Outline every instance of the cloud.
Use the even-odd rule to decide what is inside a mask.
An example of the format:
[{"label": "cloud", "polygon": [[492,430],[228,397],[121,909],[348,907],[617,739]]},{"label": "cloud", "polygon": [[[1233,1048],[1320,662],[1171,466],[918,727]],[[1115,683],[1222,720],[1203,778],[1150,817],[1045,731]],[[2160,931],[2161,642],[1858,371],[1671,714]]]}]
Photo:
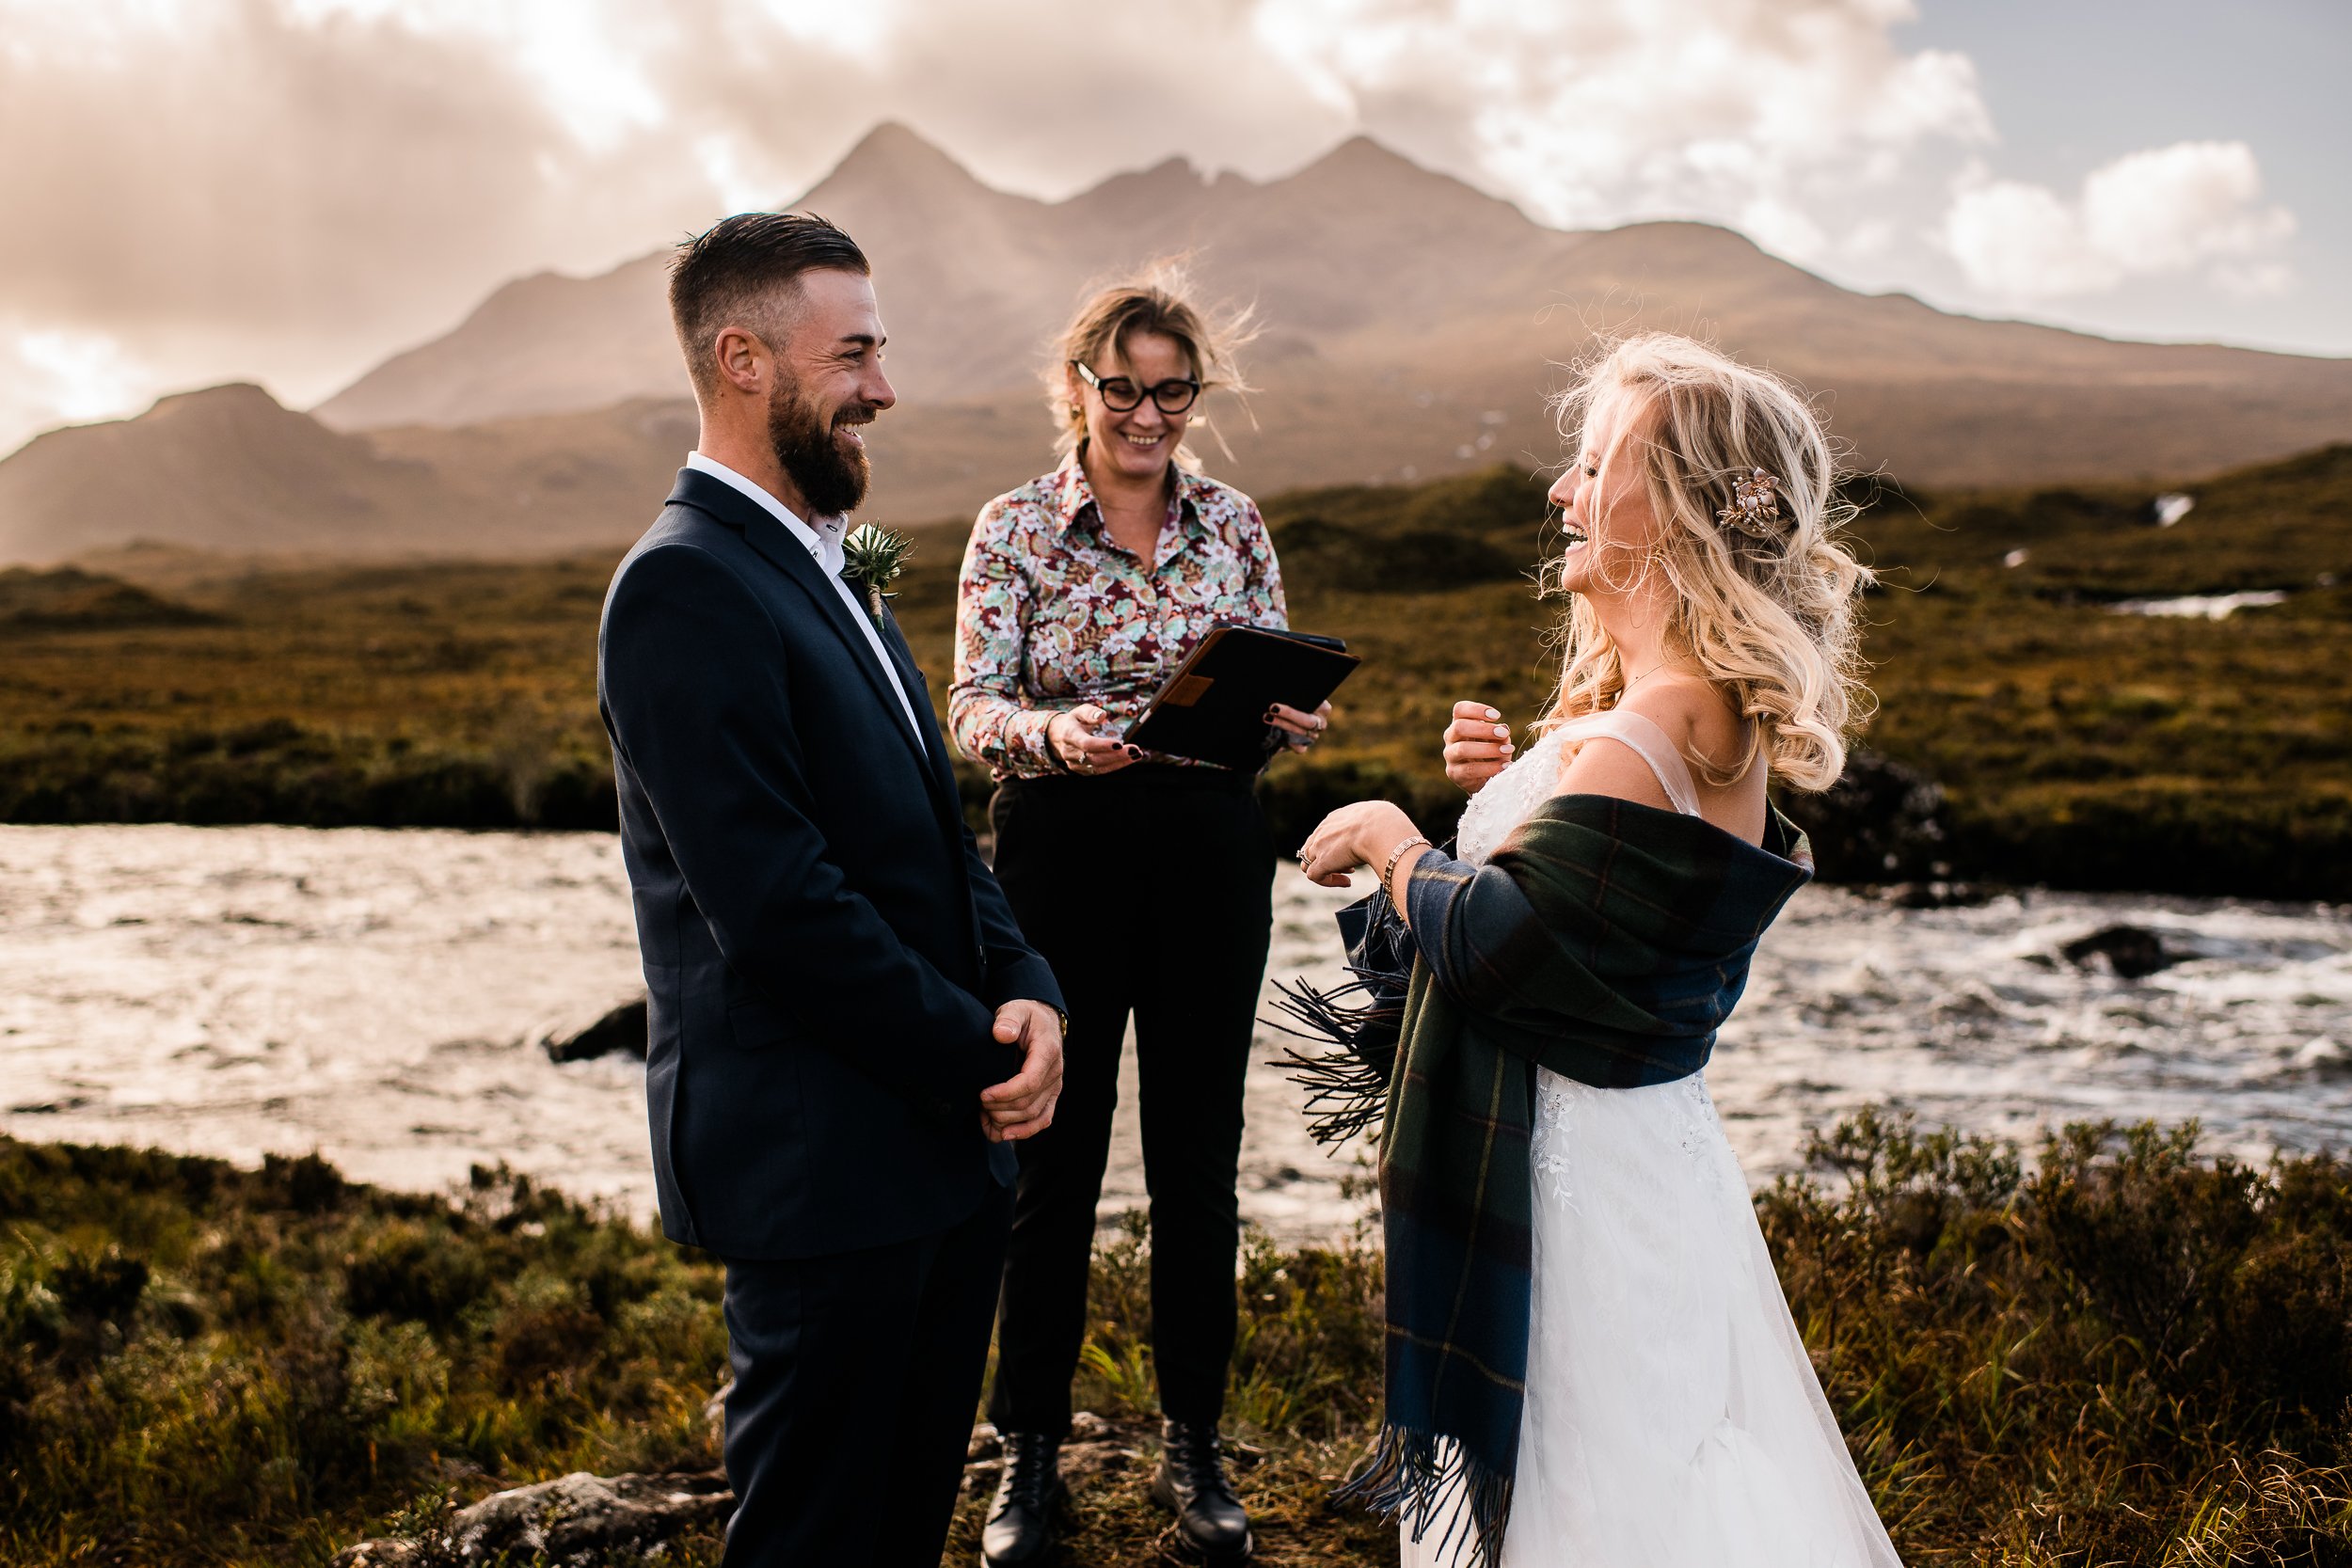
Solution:
[{"label": "cloud", "polygon": [[[1208,169],[1232,168],[1259,178],[1289,170],[1357,128],[1344,108],[1321,100],[1287,61],[1268,50],[1250,24],[1255,0],[1220,0],[1169,7],[1103,6],[1091,0],[996,0],[985,6],[930,0],[871,0],[858,8],[830,8],[801,0],[686,0],[652,22],[631,21],[632,48],[671,109],[674,133],[687,135],[735,179],[770,180],[772,200],[813,181],[856,135],[880,119],[899,119],[946,148],[993,185],[1054,199],[1116,172],[1182,154]],[[854,30],[829,21],[836,8],[859,12]]]},{"label": "cloud", "polygon": [[[906,119],[998,184],[1057,195],[1182,150],[1205,163],[1267,174],[1306,160],[1351,129],[1256,40],[1244,0],[1152,14],[1067,0],[1018,0],[1001,7],[875,0],[849,8],[803,0],[152,0],[0,1],[0,316],[92,341],[103,336],[146,372],[114,412],[172,388],[249,376],[294,403],[319,400],[387,355],[445,330],[500,282],[541,270],[600,271],[741,209],[792,199],[879,119]],[[55,378],[26,376],[0,408],[0,449],[69,412]]]},{"label": "cloud", "polygon": [[[1965,55],[1901,45],[1911,0],[1205,0],[1149,8],[1065,0],[0,0],[0,451],[42,421],[134,408],[160,391],[236,377],[258,379],[295,404],[318,400],[389,354],[443,331],[501,281],[539,270],[600,271],[737,210],[791,199],[880,119],[902,119],[1003,188],[1051,198],[1174,154],[1262,179],[1286,173],[1358,130],[1566,227],[1690,216],[1736,226],[1791,259],[1883,276],[1915,262],[1949,167],[1994,139],[1991,119]],[[2243,293],[2280,288],[2284,213],[2262,206],[2252,155],[2235,144],[2193,144],[2117,161],[2070,200],[1980,171],[1958,195],[1938,233],[1971,278],[2018,299],[2090,290],[2160,265]]]},{"label": "cloud", "polygon": [[1991,178],[1979,165],[1964,171],[1941,227],[1941,241],[1973,284],[2004,300],[2037,301],[2106,291],[2135,277],[2201,272],[2221,287],[2241,293],[2277,293],[2291,284],[2292,275],[2275,257],[2296,232],[2295,215],[2283,207],[2264,203],[2261,173],[2253,151],[2243,142],[2200,141],[2133,152],[2101,166],[2086,178],[2079,198],[2070,202],[2043,185]]},{"label": "cloud", "polygon": [[707,214],[709,197],[633,139],[600,146],[567,123],[525,61],[464,33],[434,34],[400,18],[241,0],[207,5],[92,3],[75,10],[0,3],[0,309],[54,331],[104,335],[162,378],[263,375],[294,396],[322,394],[366,358],[443,328],[497,279],[563,262],[611,263]]},{"label": "cloud", "polygon": [[1565,227],[1603,226],[1650,216],[1704,217],[1745,227],[1767,244],[1799,257],[1833,250],[1833,232],[1860,222],[1870,189],[1893,185],[1921,144],[1966,145],[1990,140],[1993,129],[1969,60],[1946,51],[1902,52],[1892,30],[1915,15],[1904,0],[1601,0],[1576,6],[1529,6],[1510,0],[1263,0],[1256,24],[1268,43],[1371,130],[1443,168],[1516,198],[1540,219]]},{"label": "cloud", "polygon": [[58,421],[79,421],[114,415],[133,404],[152,381],[151,371],[127,357],[119,342],[104,334],[35,327],[0,322],[0,456],[4,456],[35,428]]}]

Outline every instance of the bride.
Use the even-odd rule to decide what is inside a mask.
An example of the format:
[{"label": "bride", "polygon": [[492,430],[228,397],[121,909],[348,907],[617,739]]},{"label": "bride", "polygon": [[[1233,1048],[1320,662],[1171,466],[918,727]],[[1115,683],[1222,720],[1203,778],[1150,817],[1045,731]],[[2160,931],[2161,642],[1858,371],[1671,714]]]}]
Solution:
[{"label": "bride", "polygon": [[1679,337],[1645,334],[1616,345],[1565,401],[1561,427],[1581,436],[1574,465],[1550,490],[1569,539],[1556,582],[1572,596],[1557,697],[1522,755],[1493,708],[1457,704],[1444,747],[1448,774],[1472,793],[1453,860],[1433,849],[1396,806],[1368,801],[1334,812],[1305,843],[1307,875],[1336,886],[1357,866],[1378,867],[1417,954],[1382,1124],[1381,1183],[1388,1256],[1386,1406],[1379,1451],[1346,1491],[1401,1518],[1405,1564],[1529,1568],[1885,1568],[1898,1562],[1808,1362],[1700,1069],[1743,986],[1756,939],[1812,869],[1804,838],[1769,805],[1766,784],[1819,791],[1836,780],[1861,704],[1855,601],[1870,576],[1841,545],[1832,449],[1814,409],[1787,384]]}]

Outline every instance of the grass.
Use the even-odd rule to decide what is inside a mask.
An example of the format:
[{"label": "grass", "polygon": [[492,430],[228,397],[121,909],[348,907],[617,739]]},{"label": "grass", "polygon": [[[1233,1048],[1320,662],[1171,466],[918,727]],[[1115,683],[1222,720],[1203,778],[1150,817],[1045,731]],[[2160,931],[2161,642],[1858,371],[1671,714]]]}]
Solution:
[{"label": "grass", "polygon": [[[318,1564],[358,1537],[420,1526],[490,1490],[571,1471],[707,1469],[716,1460],[703,1410],[724,1358],[716,1267],[620,1219],[494,1170],[447,1198],[349,1185],[315,1157],[241,1170],[211,1159],[0,1140],[0,1562]],[[1814,1141],[1814,1171],[1758,1195],[1758,1212],[1801,1329],[1861,1471],[1906,1563],[2026,1568],[2352,1563],[2352,1172],[2331,1156],[2281,1160],[2260,1169],[2196,1156],[2194,1128],[2071,1126],[2026,1159],[2013,1144],[1937,1132],[1867,1112]],[[1253,1239],[1236,1285],[1243,1321],[1228,1428],[1257,1460],[1241,1476],[1269,1567],[1393,1563],[1391,1530],[1323,1498],[1362,1452],[1376,1417],[1379,1258],[1360,1242],[1288,1253]],[[1153,1407],[1146,1323],[1148,1250],[1133,1221],[1098,1247],[1078,1402],[1136,1431]],[[1150,1564],[1163,1528],[1141,1464],[1081,1488],[1064,1563]],[[947,1561],[971,1561],[985,1499],[960,1506]],[[677,1542],[668,1561],[715,1562],[715,1536]]]},{"label": "grass", "polygon": [[608,751],[594,708],[595,623],[612,562],[572,560],[519,565],[464,563],[273,572],[233,576],[186,595],[208,623],[0,626],[0,817],[8,820],[609,827],[614,818]]},{"label": "grass", "polygon": [[258,1172],[163,1153],[0,1142],[0,1560],[20,1563],[320,1563],[371,1522],[445,1490],[469,1496],[507,1478],[659,1466],[707,1456],[701,1411],[725,1354],[717,1269],[637,1228],[501,1171],[481,1171],[458,1198],[421,1197],[350,1185],[316,1157],[270,1161]]},{"label": "grass", "polygon": [[[1920,831],[1889,835],[1868,787],[1806,809],[1829,877],[1846,880],[1940,877],[2284,897],[2331,897],[2352,883],[2352,713],[2343,673],[2352,662],[2352,445],[2212,479],[2177,528],[2153,527],[2144,491],[1905,492],[1889,483],[1866,486],[1861,547],[1883,575],[1867,642],[1881,706],[1865,746],[1885,764],[1857,782],[1925,784]],[[594,631],[609,559],[469,563],[284,570],[188,581],[174,597],[18,573],[0,584],[0,821],[137,820],[608,827],[614,816],[608,759],[593,705]],[[1329,806],[1373,792],[1404,801],[1439,833],[1461,805],[1437,766],[1437,737],[1455,699],[1484,699],[1521,721],[1535,716],[1549,683],[1542,643],[1559,607],[1538,600],[1526,575],[1542,544],[1540,482],[1501,469],[1414,487],[1337,486],[1266,499],[1298,626],[1345,637],[1367,662],[1343,690],[1339,726],[1312,760],[1278,762],[1263,787],[1281,836],[1295,839]],[[896,608],[944,703],[961,532],[922,530]],[[2286,590],[2288,602],[2217,622],[2115,614],[2117,600],[2249,589]],[[969,764],[961,777],[976,815],[989,786]]]},{"label": "grass", "polygon": [[[2344,672],[2352,661],[2352,445],[2233,475],[2195,488],[2197,506],[2176,529],[2152,528],[2135,492],[2045,491],[2032,494],[1881,499],[1863,529],[1888,579],[1869,642],[1882,710],[1868,744],[1945,784],[1951,810],[1949,857],[1975,874],[2086,888],[2149,887],[2153,865],[2166,891],[2329,898],[2352,884],[2352,707]],[[2215,621],[2115,614],[2116,601],[2249,590],[2285,590],[2287,603]]]}]

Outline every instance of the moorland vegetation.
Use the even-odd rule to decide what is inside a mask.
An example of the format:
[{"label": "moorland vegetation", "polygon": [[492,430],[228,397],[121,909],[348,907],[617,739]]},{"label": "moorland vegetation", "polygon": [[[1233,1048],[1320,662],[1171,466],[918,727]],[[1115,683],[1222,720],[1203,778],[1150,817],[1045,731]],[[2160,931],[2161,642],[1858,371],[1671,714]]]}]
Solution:
[{"label": "moorland vegetation", "polygon": [[[1861,549],[1881,573],[1867,645],[1881,706],[1848,789],[1800,810],[1836,880],[1970,879],[2279,897],[2332,897],[2352,884],[2352,713],[2342,673],[2352,666],[2352,445],[2180,485],[2193,508],[2164,527],[2148,486],[1927,492],[1875,479],[1855,486]],[[594,626],[611,559],[226,569],[172,554],[146,572],[133,549],[110,562],[135,585],[74,574],[10,573],[0,583],[0,820],[608,828],[613,817],[609,762],[593,705]],[[1350,486],[1287,493],[1263,502],[1283,560],[1295,624],[1346,639],[1367,662],[1344,689],[1334,736],[1311,760],[1279,762],[1263,785],[1281,834],[1294,842],[1329,804],[1375,792],[1405,801],[1440,833],[1461,804],[1438,773],[1435,740],[1455,698],[1486,699],[1520,723],[1537,715],[1549,680],[1540,641],[1558,618],[1531,584],[1543,539],[1541,481],[1503,468],[1416,486]],[[896,608],[944,704],[961,529],[923,528]],[[2129,601],[2252,592],[2284,595],[2221,619],[2119,613]],[[988,791],[979,769],[961,774],[976,818]]]},{"label": "moorland vegetation", "polygon": [[[454,1508],[496,1490],[574,1471],[707,1472],[718,1462],[705,1408],[724,1374],[719,1268],[624,1219],[497,1169],[441,1197],[349,1184],[315,1155],[244,1170],[212,1159],[0,1139],[0,1562],[320,1564],[362,1537],[433,1534]],[[2341,1564],[2352,1552],[2352,1182],[2333,1157],[2285,1159],[2260,1169],[2196,1155],[2194,1129],[2070,1127],[2026,1162],[2012,1144],[1934,1133],[1867,1112],[1814,1141],[1814,1176],[1785,1180],[1756,1198],[1766,1234],[1830,1402],[1904,1560],[1916,1565]],[[1246,1248],[1231,1418],[1266,1567],[1393,1563],[1394,1534],[1325,1497],[1370,1445],[1379,1377],[1378,1254],[1360,1241],[1287,1252],[1258,1238]],[[1135,1434],[1156,1405],[1146,1343],[1147,1248],[1134,1222],[1097,1248],[1078,1401]],[[1135,1463],[1080,1486],[1066,1560],[1116,1568],[1157,1562],[1165,1518],[1147,1501],[1148,1464]],[[979,1487],[960,1505],[950,1559],[973,1560],[984,1501]],[[715,1535],[674,1541],[662,1561],[715,1563]]]}]

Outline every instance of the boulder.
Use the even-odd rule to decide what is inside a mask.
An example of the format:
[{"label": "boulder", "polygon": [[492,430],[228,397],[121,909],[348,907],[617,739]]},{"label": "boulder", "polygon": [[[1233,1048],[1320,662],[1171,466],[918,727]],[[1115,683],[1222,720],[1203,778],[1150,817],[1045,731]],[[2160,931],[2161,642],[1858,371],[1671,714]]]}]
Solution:
[{"label": "boulder", "polygon": [[582,1028],[550,1030],[538,1041],[551,1061],[560,1064],[584,1060],[622,1052],[643,1061],[648,1052],[648,1004],[643,996],[614,1007]]},{"label": "boulder", "polygon": [[1782,803],[1789,817],[1810,839],[1820,879],[1830,883],[1871,883],[1940,880],[1949,876],[1950,833],[1945,821],[1945,792],[1936,782],[1904,765],[1863,749],[1851,752],[1843,774],[1830,789],[1818,795],[1792,795]]},{"label": "boulder", "polygon": [[332,1560],[331,1568],[424,1568],[430,1560],[427,1549],[418,1542],[395,1539],[378,1539],[363,1542],[338,1554]]},{"label": "boulder", "polygon": [[2145,927],[2120,924],[2104,927],[2061,946],[2062,957],[2079,967],[2090,968],[2103,958],[2116,976],[2130,981],[2160,971],[2181,961],[2186,955],[2168,950],[2158,933]]},{"label": "boulder", "polygon": [[336,1557],[332,1568],[421,1568],[426,1563],[485,1564],[528,1560],[589,1568],[619,1554],[641,1555],[688,1529],[717,1528],[730,1514],[735,1501],[723,1471],[661,1476],[624,1475],[602,1479],[583,1472],[493,1495],[453,1515],[433,1542],[369,1540]]}]

